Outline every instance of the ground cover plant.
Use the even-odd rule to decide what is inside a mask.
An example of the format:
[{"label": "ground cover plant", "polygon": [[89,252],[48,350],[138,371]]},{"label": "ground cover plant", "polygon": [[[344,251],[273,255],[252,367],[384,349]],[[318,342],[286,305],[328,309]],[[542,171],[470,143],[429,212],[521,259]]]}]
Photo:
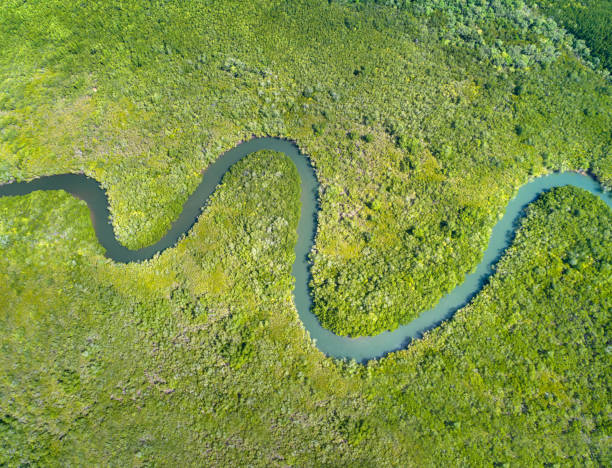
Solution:
[{"label": "ground cover plant", "polygon": [[[290,269],[297,216],[298,181],[290,164],[281,156],[267,153],[250,156],[230,173],[192,234],[175,248],[146,264],[121,266],[110,263],[95,242],[84,205],[59,192],[0,200],[1,292],[1,461],[10,465],[229,463],[282,464],[436,465],[456,462],[605,464],[609,457],[606,409],[610,387],[605,375],[610,305],[610,214],[602,203],[574,189],[555,190],[536,203],[490,285],[452,321],[407,349],[366,367],[326,359],[311,345],[292,307]],[[531,177],[553,170],[585,169],[609,186],[612,180],[610,85],[607,76],[553,20],[519,2],[482,2],[459,9],[459,2],[415,2],[416,8],[344,2],[118,2],[6,1],[0,8],[0,180],[27,179],[41,174],[82,171],[100,180],[109,192],[114,225],[121,241],[133,248],[159,239],[199,180],[201,171],[223,151],[253,134],[291,137],[311,157],[321,184],[321,209],[313,263],[314,307],[324,326],[339,334],[368,335],[408,322],[454,287],[477,264],[492,227],[515,189]]]}]

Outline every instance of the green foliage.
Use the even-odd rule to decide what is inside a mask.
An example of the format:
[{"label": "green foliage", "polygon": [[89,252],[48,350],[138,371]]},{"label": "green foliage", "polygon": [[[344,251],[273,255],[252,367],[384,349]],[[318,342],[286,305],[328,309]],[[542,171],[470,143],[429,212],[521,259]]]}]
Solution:
[{"label": "green foliage", "polygon": [[[153,261],[135,265],[113,265],[96,243],[85,206],[62,192],[0,200],[0,465],[62,466],[73,465],[362,466],[605,465],[609,459],[608,354],[612,259],[611,214],[603,204],[575,189],[558,189],[537,200],[487,288],[450,321],[404,350],[365,367],[324,358],[309,340],[292,305],[290,272],[299,206],[297,174],[285,158],[262,152],[242,161],[228,175],[188,237]],[[121,241],[132,247],[150,244],[166,231],[207,167],[220,153],[256,133],[293,138],[311,157],[321,184],[320,215],[313,261],[314,305],[325,327],[346,335],[373,334],[409,321],[455,286],[478,263],[491,229],[517,187],[533,176],[554,170],[585,169],[612,186],[612,92],[604,74],[593,70],[581,45],[538,10],[513,1],[330,2],[326,1],[118,1],[6,0],[0,6],[0,181],[80,170],[100,180],[109,192],[114,226]]]},{"label": "green foliage", "polygon": [[574,51],[594,67],[600,62],[597,57],[591,64],[589,51],[581,41],[575,41],[556,25],[555,21],[540,14],[537,8],[538,4],[546,5],[545,13],[555,12],[557,17],[572,16],[558,11],[572,11],[576,18],[570,31],[581,37],[586,36],[601,49],[605,49],[609,43],[609,27],[607,19],[610,13],[609,0],[587,0],[583,2],[559,2],[548,0],[539,1],[505,0],[332,0],[339,3],[354,5],[360,10],[377,4],[396,8],[402,11],[409,12],[421,21],[421,27],[428,28],[437,32],[446,45],[459,43],[467,49],[475,50],[478,56],[498,68],[509,68],[515,70],[529,69],[537,64],[545,66],[558,59],[560,48]]},{"label": "green foliage", "polygon": [[531,206],[513,244],[487,287],[453,319],[403,350],[365,367],[353,362],[337,362],[324,358],[308,340],[291,302],[291,276],[298,196],[296,172],[286,158],[266,153],[250,156],[230,172],[190,235],[177,247],[142,265],[116,265],[104,259],[95,239],[85,205],[62,193],[34,193],[25,197],[0,199],[0,234],[9,240],[0,260],[0,305],[1,315],[0,393],[3,413],[0,422],[0,462],[9,466],[123,465],[128,466],[168,465],[339,466],[433,466],[503,464],[526,466],[543,464],[602,465],[609,456],[607,416],[610,308],[612,295],[612,215],[604,203],[577,189],[555,189]]},{"label": "green foliage", "polygon": [[538,4],[542,7],[543,11],[556,19],[578,39],[574,46],[579,53],[588,57],[590,51],[595,57],[595,61],[612,70],[612,25],[610,20],[612,16],[612,0],[538,0]]},{"label": "green foliage", "polygon": [[[316,310],[324,325],[337,333],[356,335],[376,333],[409,321],[454,287],[478,261],[490,229],[516,187],[533,175],[556,169],[589,169],[609,185],[612,175],[609,157],[612,95],[605,80],[573,57],[563,32],[533,11],[501,2],[499,8],[469,2],[469,8],[416,2],[413,7],[399,10],[373,5],[353,6],[307,0],[246,5],[242,2],[164,3],[92,1],[85,4],[4,2],[0,8],[0,40],[6,51],[0,58],[0,180],[22,179],[48,173],[82,171],[100,180],[109,192],[114,225],[119,239],[131,248],[150,244],[165,232],[200,179],[201,171],[223,151],[255,133],[293,138],[311,156],[323,189],[313,273]],[[554,49],[551,60],[528,59],[528,67],[518,67],[512,59],[498,65],[483,50],[494,46],[494,37],[503,37],[505,45]],[[512,55],[504,44],[499,53]]]}]

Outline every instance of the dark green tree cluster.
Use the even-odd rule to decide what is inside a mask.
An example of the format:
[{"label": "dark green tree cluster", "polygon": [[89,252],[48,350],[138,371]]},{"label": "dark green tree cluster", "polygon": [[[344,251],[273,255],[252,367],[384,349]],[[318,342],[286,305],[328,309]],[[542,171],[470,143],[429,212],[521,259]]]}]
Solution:
[{"label": "dark green tree cluster", "polygon": [[[597,67],[601,59],[605,62],[609,60],[611,39],[609,21],[612,5],[609,0],[565,1],[507,0],[335,0],[339,3],[362,9],[377,5],[396,8],[410,13],[421,20],[423,26],[437,30],[446,43],[460,43],[468,49],[475,49],[480,56],[496,67],[523,69],[539,64],[546,66],[559,57],[559,46],[573,50],[592,66]],[[554,22],[558,19],[577,39],[570,36]],[[584,40],[596,55],[592,58]],[[545,15],[539,12],[540,5]]]},{"label": "dark green tree cluster", "polygon": [[538,0],[538,4],[546,14],[551,16],[570,32],[575,35],[578,40],[575,45],[576,50],[587,55],[589,51],[594,57],[594,61],[601,64],[611,71],[612,67],[612,0],[580,0],[576,1],[558,0]]}]

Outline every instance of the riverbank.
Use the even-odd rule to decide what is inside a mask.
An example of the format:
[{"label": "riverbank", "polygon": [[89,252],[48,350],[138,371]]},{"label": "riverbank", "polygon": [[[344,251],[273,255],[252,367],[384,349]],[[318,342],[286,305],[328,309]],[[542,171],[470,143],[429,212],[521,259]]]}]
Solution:
[{"label": "riverbank", "polygon": [[311,277],[309,255],[314,246],[318,213],[318,182],[308,156],[301,154],[294,142],[278,138],[254,138],[226,152],[205,171],[198,187],[185,203],[181,212],[169,231],[156,244],[137,250],[129,250],[117,241],[109,216],[108,197],[96,181],[81,174],[67,174],[45,177],[29,182],[0,185],[0,196],[23,195],[36,190],[64,190],[87,202],[97,237],[110,259],[123,263],[136,262],[150,259],[166,249],[174,246],[193,227],[201,212],[229,169],[240,160],[256,151],[267,150],[281,152],[290,159],[298,171],[301,187],[301,208],[292,274],[295,280],[293,295],[296,308],[304,326],[319,349],[328,356],[362,362],[382,357],[391,352],[404,348],[413,340],[447,320],[481,290],[494,272],[495,265],[512,242],[521,215],[525,208],[544,192],[556,187],[571,186],[578,187],[600,198],[612,209],[612,197],[595,179],[577,172],[554,173],[534,179],[520,188],[516,196],[508,203],[504,215],[493,228],[487,247],[475,270],[464,278],[463,282],[439,300],[435,307],[419,314],[418,318],[392,331],[386,331],[376,335],[356,338],[340,336],[324,328],[312,310],[312,292],[309,286]]}]

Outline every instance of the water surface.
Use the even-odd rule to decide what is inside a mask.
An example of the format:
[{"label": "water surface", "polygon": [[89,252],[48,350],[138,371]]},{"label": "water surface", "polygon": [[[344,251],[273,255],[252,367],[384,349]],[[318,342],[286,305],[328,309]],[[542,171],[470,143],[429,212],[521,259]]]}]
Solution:
[{"label": "water surface", "polygon": [[394,330],[367,337],[354,338],[339,336],[322,327],[318,319],[312,312],[312,301],[309,287],[310,269],[308,255],[314,244],[318,210],[318,180],[307,156],[302,154],[293,142],[277,138],[255,138],[239,145],[224,154],[207,168],[199,185],[185,203],[182,211],[163,238],[154,244],[137,250],[129,250],[117,241],[109,216],[109,205],[106,193],[96,180],[81,174],[65,174],[42,177],[29,182],[12,183],[0,186],[0,196],[24,195],[36,190],[64,190],[86,201],[91,212],[95,233],[107,256],[115,261],[125,263],[149,259],[159,252],[173,246],[193,226],[210,196],[221,181],[223,176],[232,165],[249,154],[263,149],[281,152],[288,156],[297,168],[301,181],[301,212],[298,225],[298,239],[295,248],[296,259],[291,270],[295,279],[294,300],[300,318],[318,348],[327,355],[338,358],[347,358],[362,362],[383,356],[393,351],[404,348],[414,339],[448,319],[478,293],[494,271],[493,267],[512,240],[523,209],[543,192],[555,187],[571,185],[586,190],[600,198],[612,209],[612,195],[604,191],[597,181],[587,176],[572,172],[554,173],[533,180],[520,188],[516,196],[508,204],[504,215],[494,227],[484,256],[474,272],[467,275],[464,281],[438,302],[436,306],[422,313],[413,321]]}]

